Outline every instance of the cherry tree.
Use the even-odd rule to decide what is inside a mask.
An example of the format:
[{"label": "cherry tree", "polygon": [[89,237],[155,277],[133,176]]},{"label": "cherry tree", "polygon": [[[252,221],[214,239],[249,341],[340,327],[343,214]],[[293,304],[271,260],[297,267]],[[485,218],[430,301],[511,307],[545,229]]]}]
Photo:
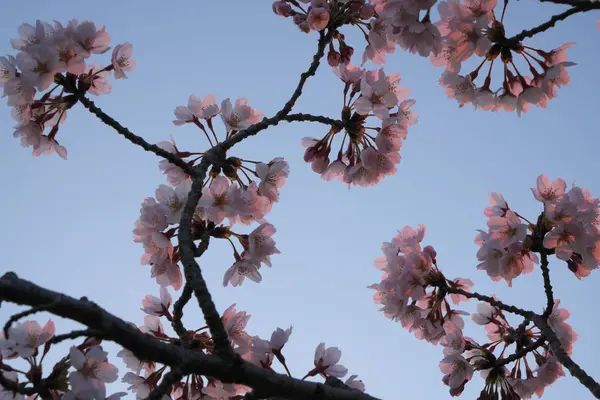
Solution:
[{"label": "cherry tree", "polygon": [[[66,159],[70,134],[66,115],[83,108],[126,140],[159,157],[158,167],[166,179],[142,203],[133,225],[133,241],[140,245],[141,260],[158,288],[140,301],[145,316],[142,326],[124,320],[85,298],[76,298],[44,288],[8,272],[0,278],[0,300],[27,307],[8,318],[0,334],[0,399],[119,399],[128,392],[111,393],[111,384],[120,379],[138,399],[371,399],[368,388],[343,360],[341,350],[325,341],[315,345],[313,361],[302,376],[292,376],[285,346],[294,336],[294,326],[279,325],[268,338],[250,334],[246,327],[251,316],[237,303],[219,313],[207,287],[216,284],[234,288],[268,281],[271,267],[277,268],[277,229],[267,217],[284,195],[291,168],[283,157],[261,160],[235,153],[233,146],[281,123],[311,122],[326,126],[322,136],[301,138],[304,161],[324,180],[337,185],[372,187],[397,173],[408,132],[417,123],[416,102],[399,73],[385,70],[386,59],[399,49],[428,59],[442,71],[439,82],[446,95],[461,107],[470,105],[478,111],[527,113],[532,107],[544,108],[570,80],[567,52],[573,43],[557,43],[553,49],[529,47],[527,40],[576,15],[600,9],[599,2],[584,0],[545,0],[565,8],[542,24],[509,36],[503,23],[510,0],[277,0],[272,5],[273,13],[317,39],[315,54],[286,102],[270,117],[245,97],[217,98],[213,93],[194,94],[172,106],[174,127],[198,130],[207,142],[202,149],[182,149],[173,138],[152,144],[103,111],[91,97],[109,94],[113,84],[136,72],[134,48],[129,41],[114,45],[106,26],[87,20],[22,23],[11,43],[15,53],[0,58],[0,84],[16,124],[13,136],[35,156],[50,155]],[[512,305],[493,295],[476,292],[470,279],[445,275],[434,246],[424,245],[426,226],[405,227],[381,247],[383,254],[373,265],[383,272],[380,282],[369,286],[385,318],[398,322],[418,339],[440,346],[440,378],[452,396],[459,396],[467,385],[481,385],[480,399],[525,399],[542,396],[555,381],[569,374],[600,399],[600,385],[570,357],[578,336],[553,289],[549,265],[552,257],[581,281],[595,271],[600,263],[599,199],[577,184],[569,187],[564,179],[540,175],[530,191],[540,205],[540,215],[524,216],[498,192],[490,193],[487,228],[477,233],[477,269],[509,286],[520,276],[540,269],[546,302],[543,310],[530,310],[527,305]],[[340,82],[342,104],[338,117],[292,112],[308,81],[326,61]],[[198,261],[218,239],[232,249],[220,282],[206,282]],[[80,323],[86,328],[63,333],[55,320],[35,320],[35,314],[45,312]],[[204,314],[204,326],[191,326],[183,322],[183,308],[193,300]],[[487,337],[483,342],[463,335],[466,321],[483,326]],[[63,359],[51,367],[43,363],[48,353],[64,351]],[[345,35],[358,29],[365,41],[352,44]],[[112,341],[123,348],[116,354],[109,354],[102,345]],[[470,316],[460,307],[468,300],[479,301]],[[115,356],[128,368],[124,373],[115,366]]]}]

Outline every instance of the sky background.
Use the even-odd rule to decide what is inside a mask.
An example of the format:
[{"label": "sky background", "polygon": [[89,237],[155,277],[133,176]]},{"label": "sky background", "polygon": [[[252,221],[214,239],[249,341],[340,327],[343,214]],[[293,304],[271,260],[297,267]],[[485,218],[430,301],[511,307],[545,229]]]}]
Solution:
[{"label": "sky background", "polygon": [[[516,114],[476,112],[470,106],[459,108],[437,83],[442,70],[432,67],[428,60],[399,51],[390,56],[384,71],[402,73],[402,85],[410,88],[420,123],[410,129],[397,174],[374,187],[349,189],[339,182],[325,183],[303,162],[300,141],[303,136],[322,137],[327,128],[317,124],[282,123],[235,147],[231,155],[265,161],[282,155],[290,164],[291,175],[268,219],[278,228],[275,238],[281,254],[273,257],[273,269],[263,269],[263,283],[246,282],[239,288],[222,287],[222,275],[233,261],[229,244],[214,240],[200,263],[220,312],[234,303],[252,315],[247,332],[267,338],[276,327],[295,326],[284,352],[293,375],[300,378],[311,368],[315,347],[322,341],[343,351],[341,363],[363,380],[370,395],[385,399],[450,399],[438,367],[443,349],[417,339],[378,312],[367,286],[380,280],[380,272],[371,265],[381,253],[380,246],[405,225],[426,224],[427,232],[424,242],[437,248],[439,264],[446,276],[472,278],[479,293],[494,293],[507,302],[540,311],[545,301],[540,271],[515,279],[511,289],[504,282],[494,283],[476,265],[475,229],[485,229],[484,211],[491,191],[500,191],[514,210],[534,220],[542,209],[529,190],[541,173],[589,188],[594,196],[600,196],[597,174],[598,135],[597,14],[574,16],[526,44],[548,50],[570,41],[578,43],[566,54],[579,65],[571,68],[572,81],[546,109],[534,109],[519,119]],[[142,201],[166,180],[158,169],[158,158],[130,144],[79,106],[71,111],[57,138],[69,151],[68,162],[55,155],[35,158],[13,138],[9,107],[0,107],[0,171],[3,187],[0,205],[3,226],[0,236],[3,257],[0,273],[11,271],[40,285],[75,297],[86,296],[120,317],[142,325],[141,299],[147,294],[158,296],[159,287],[151,277],[149,267],[140,265],[143,248],[132,241],[132,229]],[[22,0],[5,4],[0,15],[0,54],[14,54],[9,42],[22,22],[86,19],[106,25],[114,44],[131,41],[137,66],[128,80],[113,81],[113,93],[94,99],[107,113],[150,142],[167,141],[172,134],[181,150],[204,151],[207,145],[202,134],[192,126],[177,127],[172,124],[174,107],[185,104],[189,95],[214,93],[218,100],[247,96],[249,104],[271,117],[289,97],[316,49],[317,33],[302,34],[291,21],[272,14],[270,0],[145,2],[107,0],[100,3],[55,0],[51,2]],[[590,375],[600,378],[596,339],[600,325],[594,292],[600,283],[600,271],[579,282],[563,263],[550,262],[555,295],[572,314],[568,321],[580,335],[572,356]],[[309,81],[294,111],[339,117],[343,86],[326,64]],[[506,20],[508,36],[541,23],[562,7],[527,1],[510,3]],[[570,376],[559,380],[548,390],[545,399],[591,399],[591,394]],[[205,324],[193,301],[185,308],[185,324],[197,328]],[[461,398],[474,399],[483,387],[483,380],[476,375]],[[343,28],[359,55],[366,44],[354,29]],[[465,334],[483,340],[483,330],[467,320]],[[126,369],[115,356],[120,347],[106,343],[110,359],[125,373]],[[20,308],[2,304],[0,320],[4,321]],[[66,333],[77,325],[59,320],[56,333]],[[91,58],[92,63],[107,64],[111,53]],[[124,389],[124,384],[114,384],[108,393]],[[59,359],[65,352],[55,351],[49,361]],[[471,312],[475,302],[463,308]]]}]

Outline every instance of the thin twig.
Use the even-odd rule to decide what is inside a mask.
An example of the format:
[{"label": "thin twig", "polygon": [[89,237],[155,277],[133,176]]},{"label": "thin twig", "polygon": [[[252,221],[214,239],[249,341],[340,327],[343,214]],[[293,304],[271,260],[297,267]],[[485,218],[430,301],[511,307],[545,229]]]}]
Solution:
[{"label": "thin twig", "polygon": [[518,359],[535,350],[544,344],[546,339],[543,335],[535,341],[517,351],[513,354],[503,359],[498,360],[494,365],[499,366],[506,365]]},{"label": "thin twig", "polygon": [[3,331],[5,338],[9,339],[9,329],[11,328],[12,324],[23,318],[36,313],[46,311],[54,305],[55,305],[53,302],[52,304],[40,305],[16,314],[12,315],[9,319],[5,324],[3,328]]},{"label": "thin twig", "polygon": [[294,114],[290,114],[282,119],[288,122],[316,122],[332,126],[335,126],[342,129],[346,126],[343,121],[330,118],[322,116],[300,113],[296,113]]},{"label": "thin twig", "polygon": [[524,30],[507,41],[517,43],[521,41],[526,38],[530,38],[537,34],[545,31],[555,26],[557,22],[561,21],[572,15],[577,13],[589,11],[593,9],[600,9],[600,3],[594,2],[589,2],[589,3],[576,6],[565,11],[559,14],[553,16],[546,22],[538,26],[528,30]]},{"label": "thin twig", "polygon": [[51,338],[48,343],[52,344],[56,344],[61,342],[65,340],[73,339],[81,337],[91,337],[102,338],[102,332],[88,329],[83,330],[76,330],[66,334],[56,335]]},{"label": "thin twig", "polygon": [[512,305],[508,305],[489,296],[483,295],[476,292],[469,292],[462,289],[454,288],[448,286],[444,287],[440,284],[433,283],[443,292],[462,295],[468,298],[474,298],[488,303],[498,308],[508,312],[523,316],[528,319],[530,319],[536,314],[531,311],[528,311],[517,307]]}]

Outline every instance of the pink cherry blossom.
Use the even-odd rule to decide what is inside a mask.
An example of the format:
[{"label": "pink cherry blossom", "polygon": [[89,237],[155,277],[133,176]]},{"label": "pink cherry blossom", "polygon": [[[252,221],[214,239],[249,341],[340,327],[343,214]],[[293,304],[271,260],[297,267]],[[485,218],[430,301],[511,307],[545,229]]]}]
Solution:
[{"label": "pink cherry blossom", "polygon": [[489,200],[492,205],[488,207],[484,210],[484,214],[488,217],[492,217],[494,216],[501,217],[505,217],[508,210],[510,209],[506,201],[500,193],[496,192],[492,192],[489,196]]},{"label": "pink cherry blossom", "polygon": [[168,311],[171,304],[172,300],[171,296],[166,288],[167,287],[160,287],[160,298],[157,298],[151,295],[146,295],[142,301],[142,309],[146,314],[153,315],[157,316],[168,315],[169,311]]},{"label": "pink cherry blossom", "polygon": [[133,46],[129,42],[125,42],[125,43],[117,45],[113,50],[112,57],[112,65],[114,68],[114,73],[115,79],[127,78],[125,72],[132,71],[135,67],[135,61],[131,59],[133,50]]},{"label": "pink cherry blossom", "polygon": [[43,345],[53,337],[55,332],[55,326],[53,321],[49,319],[43,328],[37,321],[26,321],[22,323],[16,323],[9,328],[7,338],[0,337],[0,353],[3,357],[11,359],[17,357],[22,357],[27,358],[37,354],[39,346]]},{"label": "pink cherry blossom", "polygon": [[245,329],[248,322],[251,316],[245,312],[236,312],[236,304],[233,304],[225,310],[222,316],[222,321],[231,341],[239,346],[243,348],[248,348],[251,340]]},{"label": "pink cherry blossom", "polygon": [[140,400],[147,398],[153,388],[149,385],[152,384],[146,379],[131,372],[127,372],[120,381],[131,385],[126,389],[136,394],[136,399]]},{"label": "pink cherry blossom", "polygon": [[249,106],[245,98],[242,97],[237,99],[233,107],[229,98],[225,99],[221,104],[221,116],[227,130],[230,131],[232,130],[237,131],[245,129],[263,119],[263,114]]},{"label": "pink cherry blossom", "polygon": [[244,281],[247,278],[257,283],[262,282],[262,276],[258,270],[259,268],[252,259],[248,258],[247,254],[243,254],[241,258],[234,263],[230,268],[226,270],[223,280],[223,286],[227,286],[230,282],[233,287],[240,286]]},{"label": "pink cherry blossom", "polygon": [[341,357],[341,351],[336,347],[325,348],[325,343],[320,343],[317,347],[315,351],[314,363],[315,367],[315,373],[332,376],[340,378],[347,374],[347,369],[338,363]]},{"label": "pink cherry blossom", "polygon": [[198,118],[202,119],[209,120],[221,112],[220,106],[216,104],[216,99],[214,94],[205,95],[203,99],[196,95],[192,94],[189,98],[188,103],[188,107],[192,114]]},{"label": "pink cherry blossom", "polygon": [[539,201],[543,203],[553,203],[560,199],[565,193],[566,187],[566,183],[563,179],[559,178],[555,180],[551,183],[546,175],[540,175],[537,179],[537,188],[531,188],[535,198]]},{"label": "pink cherry blossom", "polygon": [[236,186],[231,194],[230,203],[231,207],[235,210],[238,218],[237,222],[247,225],[249,225],[254,222],[265,222],[264,219],[265,215],[269,213],[272,207],[272,204],[268,198],[259,194],[259,189],[255,182],[253,182],[245,189]]},{"label": "pink cherry blossom", "polygon": [[16,66],[22,71],[23,77],[30,85],[35,87],[41,91],[45,90],[53,83],[55,73],[63,71],[58,70],[59,64],[58,54],[54,50],[47,47],[38,47],[30,51],[18,53],[16,57]]},{"label": "pink cherry blossom", "polygon": [[209,187],[204,187],[202,197],[199,202],[198,205],[206,208],[206,216],[212,221],[217,224],[219,224],[226,218],[233,218],[236,214],[235,210],[231,205],[231,199],[236,186],[230,186],[229,180],[225,177],[221,175],[214,178]]},{"label": "pink cherry blossom", "polygon": [[170,259],[166,259],[159,263],[152,263],[151,273],[151,277],[156,279],[156,282],[162,287],[168,286],[172,286],[174,290],[179,290],[182,285],[182,279],[183,279],[181,270],[177,263],[173,263]]},{"label": "pink cherry blossom", "polygon": [[90,82],[90,87],[87,92],[96,95],[100,95],[109,93],[112,89],[112,85],[108,79],[110,75],[110,72],[105,70],[101,67],[92,65],[87,65],[87,75]]},{"label": "pink cherry blossom", "polygon": [[442,380],[444,383],[450,387],[450,391],[452,395],[456,395],[454,390],[459,389],[458,394],[462,391],[465,383],[469,381],[472,377],[474,369],[468,361],[460,354],[446,355],[439,365],[441,371],[445,374]]},{"label": "pink cherry blossom", "polygon": [[155,195],[159,203],[165,206],[162,210],[167,210],[167,222],[170,224],[174,224],[179,223],[184,206],[189,192],[191,188],[191,181],[184,181],[174,188],[161,184],[157,189]]},{"label": "pink cherry blossom", "polygon": [[76,370],[69,374],[69,379],[74,393],[78,395],[85,394],[87,398],[98,399],[106,399],[106,383],[112,383],[118,379],[117,368],[112,364],[107,361],[107,354],[100,346],[93,347],[88,349],[85,354],[75,346],[72,346],[69,353],[71,364]]},{"label": "pink cherry blossom", "polygon": [[279,199],[279,189],[284,185],[289,174],[289,164],[282,158],[279,157],[274,159],[267,164],[263,163],[258,163],[256,166],[256,172],[260,180],[259,189],[261,195],[267,197],[272,202],[277,202]]},{"label": "pink cherry blossom", "polygon": [[361,96],[355,101],[354,106],[357,112],[363,115],[373,112],[377,116],[382,119],[389,117],[389,110],[398,104],[398,101],[407,97],[409,93],[408,89],[398,86],[400,79],[400,75],[396,74],[386,75],[383,69],[371,71],[366,71],[363,75],[361,81]]},{"label": "pink cherry blossom", "polygon": [[307,21],[310,28],[317,31],[323,30],[328,25],[330,18],[329,12],[326,8],[316,7],[312,7],[308,14]]},{"label": "pink cherry blossom", "polygon": [[67,29],[75,43],[78,53],[84,57],[88,57],[92,54],[102,54],[109,50],[109,46],[111,38],[104,26],[98,27],[91,21],[84,21],[80,23],[78,20],[74,19],[68,22]]},{"label": "pink cherry blossom", "polygon": [[346,386],[360,391],[363,392],[365,391],[365,384],[360,380],[355,379],[359,376],[356,375],[352,375],[344,382]]},{"label": "pink cherry blossom", "polygon": [[16,59],[10,55],[6,57],[2,56],[0,58],[0,86],[4,86],[6,82],[10,79],[16,78]]},{"label": "pink cherry blossom", "polygon": [[269,223],[264,223],[251,232],[248,238],[249,250],[248,249],[249,258],[258,264],[262,263],[271,267],[270,256],[274,254],[279,254],[280,252],[275,246],[275,241],[271,238],[276,231],[275,226]]}]

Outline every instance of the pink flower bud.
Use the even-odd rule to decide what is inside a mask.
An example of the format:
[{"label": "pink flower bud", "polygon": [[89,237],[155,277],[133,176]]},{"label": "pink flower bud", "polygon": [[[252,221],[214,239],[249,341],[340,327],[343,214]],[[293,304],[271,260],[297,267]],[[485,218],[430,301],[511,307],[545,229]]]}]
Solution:
[{"label": "pink flower bud", "polygon": [[375,11],[374,7],[370,4],[365,4],[361,7],[360,11],[360,15],[361,19],[369,19],[373,17]]},{"label": "pink flower bud", "polygon": [[327,59],[328,63],[331,67],[335,67],[338,66],[341,60],[341,54],[334,50],[332,50],[328,52]]},{"label": "pink flower bud", "polygon": [[284,1],[280,0],[273,2],[272,8],[274,13],[281,16],[286,17],[288,17],[292,15],[292,9],[290,5]]}]

